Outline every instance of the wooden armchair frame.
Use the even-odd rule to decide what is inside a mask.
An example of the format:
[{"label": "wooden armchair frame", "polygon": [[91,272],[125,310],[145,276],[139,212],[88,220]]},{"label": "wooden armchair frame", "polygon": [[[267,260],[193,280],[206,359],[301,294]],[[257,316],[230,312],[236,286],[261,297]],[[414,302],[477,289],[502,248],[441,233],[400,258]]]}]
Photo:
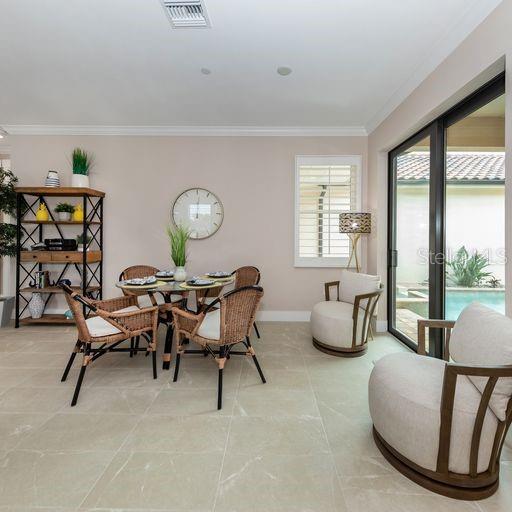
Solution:
[{"label": "wooden armchair frame", "polygon": [[[313,337],[313,345],[319,350],[328,354],[343,357],[355,357],[362,356],[367,350],[368,337],[371,330],[371,320],[374,314],[379,298],[383,291],[382,286],[379,290],[369,293],[355,296],[352,316],[353,326],[351,347],[335,347],[321,342]],[[330,291],[332,287],[336,287],[336,301],[340,302],[340,281],[325,282],[324,286],[325,294],[325,300],[330,302],[331,298]],[[359,314],[362,309],[364,312],[363,323],[360,338],[357,337],[358,328]],[[361,304],[365,301],[367,301],[365,306]]]},{"label": "wooden armchair frame", "polygon": [[[108,352],[121,352],[144,351],[147,355],[152,354],[153,379],[157,379],[156,360],[157,332],[158,320],[158,308],[154,307],[139,309],[122,313],[118,310],[131,306],[137,306],[137,300],[135,296],[123,296],[108,300],[99,300],[95,301],[86,299],[65,284],[58,285],[64,290],[68,304],[73,313],[78,331],[78,338],[65,369],[61,379],[62,383],[66,380],[75,358],[78,353],[83,353],[83,360],[72,400],[71,407],[76,405],[87,367],[91,363]],[[121,332],[114,334],[96,337],[92,336],[89,331],[83,311],[83,307],[89,309],[94,315],[102,318]],[[141,336],[146,339],[148,348],[118,347],[124,341],[133,339]],[[101,345],[94,349],[92,345],[96,343]]]},{"label": "wooden armchair frame", "polygon": [[[512,365],[488,366],[463,365],[449,361],[449,347],[450,333],[456,322],[445,320],[430,320],[420,319],[418,323],[418,354],[426,356],[425,337],[426,328],[441,328],[445,330],[445,343],[444,358],[447,362],[444,374],[440,413],[440,421],[439,442],[436,471],[427,470],[408,460],[386,443],[374,428],[374,438],[381,452],[396,469],[412,480],[426,488],[443,495],[458,499],[469,500],[483,499],[493,494],[499,486],[499,461],[506,435],[512,421],[512,397],[508,402],[505,420],[498,422],[488,467],[486,471],[478,473],[478,457],[484,420],[493,391],[499,379],[512,377]],[[471,442],[468,474],[452,473],[449,469],[449,459],[453,413],[457,380],[459,376],[488,377],[476,414]]]},{"label": "wooden armchair frame", "polygon": [[[252,357],[255,366],[263,383],[266,381],[250,341],[249,335],[253,326],[256,312],[264,290],[258,286],[245,286],[226,293],[198,313],[193,313],[176,307],[172,308],[178,341],[175,370],[173,381],[176,382],[178,378],[181,358],[182,354],[200,354],[213,356],[218,366],[218,391],[217,404],[218,410],[222,408],[223,369],[231,355],[246,355]],[[220,309],[220,339],[213,339],[205,338],[198,334],[199,329],[207,314],[216,309]],[[199,344],[203,349],[184,349],[185,342],[189,340]],[[232,348],[241,342],[245,347],[246,351],[236,351]]]}]

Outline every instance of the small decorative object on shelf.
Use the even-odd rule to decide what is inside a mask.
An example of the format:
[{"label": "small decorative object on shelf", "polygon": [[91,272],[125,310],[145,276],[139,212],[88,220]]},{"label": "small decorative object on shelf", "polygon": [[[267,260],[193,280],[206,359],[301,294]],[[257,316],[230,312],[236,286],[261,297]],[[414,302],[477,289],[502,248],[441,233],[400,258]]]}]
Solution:
[{"label": "small decorative object on shelf", "polygon": [[40,203],[38,209],[36,213],[36,220],[40,222],[45,222],[49,220],[49,215],[48,210],[45,203]]},{"label": "small decorative object on shelf", "polygon": [[71,219],[71,215],[73,214],[74,210],[74,206],[68,203],[62,202],[63,203],[58,203],[56,207],[55,206],[55,211],[58,215],[59,220],[62,221],[70,221]]},{"label": "small decorative object on shelf", "polygon": [[[83,252],[84,248],[84,241],[83,234],[79,234],[78,236],[77,234],[76,240],[78,245],[77,249],[79,252]],[[91,241],[91,237],[87,235],[85,239],[86,241],[85,245],[87,246]],[[89,250],[88,246],[87,248],[87,252]]]},{"label": "small decorative object on shelf", "polygon": [[67,320],[71,320],[73,319],[73,315],[72,311],[68,309],[64,312],[64,316]]},{"label": "small decorative object on shelf", "polygon": [[178,226],[174,229],[167,227],[167,233],[169,238],[171,253],[171,257],[176,267],[174,274],[174,280],[178,282],[185,281],[187,276],[185,268],[187,256],[186,253],[186,245],[190,235],[188,230],[182,226]]},{"label": "small decorative object on shelf", "polygon": [[41,293],[37,292],[32,294],[32,298],[28,304],[28,309],[32,318],[35,319],[39,319],[42,317],[45,305],[43,298]]},{"label": "small decorative object on shelf", "polygon": [[59,176],[57,171],[49,170],[45,181],[45,187],[55,188],[56,187],[60,187],[60,181]]},{"label": "small decorative object on shelf", "polygon": [[74,148],[72,155],[72,166],[73,170],[72,179],[72,187],[82,187],[89,188],[89,172],[91,167],[93,163],[92,158],[86,151],[79,148]]},{"label": "small decorative object on shelf", "polygon": [[82,208],[81,204],[77,204],[74,208],[73,215],[73,221],[78,222],[82,222],[84,218],[83,208]]},{"label": "small decorative object on shelf", "polygon": [[50,275],[49,271],[43,271],[36,271],[34,280],[29,282],[29,286],[34,288],[39,289],[45,288],[50,286],[54,286],[54,283],[51,283],[50,279]]}]

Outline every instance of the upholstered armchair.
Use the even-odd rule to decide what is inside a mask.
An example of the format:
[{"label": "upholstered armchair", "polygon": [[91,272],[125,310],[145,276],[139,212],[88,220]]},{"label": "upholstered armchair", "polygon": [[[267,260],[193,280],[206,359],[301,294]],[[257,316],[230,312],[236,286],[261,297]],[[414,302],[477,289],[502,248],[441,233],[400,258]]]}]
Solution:
[{"label": "upholstered armchair", "polygon": [[[355,357],[363,355],[366,351],[371,322],[381,292],[380,277],[343,270],[340,281],[336,281],[325,283],[325,301],[318,303],[313,308],[310,321],[313,341],[313,345],[318,349],[331,355],[346,357]],[[332,287],[336,289],[336,298],[332,299],[331,292]]]},{"label": "upholstered armchair", "polygon": [[[499,485],[499,460],[506,434],[512,420],[512,320],[478,303],[473,303],[465,308],[456,322],[445,320],[418,320],[418,354],[398,353],[387,355],[376,363],[369,380],[369,403],[375,442],[384,456],[401,473],[429,490],[454,498],[467,500],[482,499],[493,494]],[[425,356],[425,328],[439,328],[445,331],[444,361]]]}]

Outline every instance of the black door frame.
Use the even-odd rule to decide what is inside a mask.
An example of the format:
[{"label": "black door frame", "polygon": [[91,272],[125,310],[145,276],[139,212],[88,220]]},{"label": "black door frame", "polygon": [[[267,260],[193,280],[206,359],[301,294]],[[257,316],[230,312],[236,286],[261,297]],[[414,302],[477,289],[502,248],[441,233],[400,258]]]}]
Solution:
[{"label": "black door frame", "polygon": [[[498,75],[402,143],[388,152],[388,260],[387,265],[388,273],[387,307],[388,331],[413,350],[418,349],[416,344],[394,326],[396,281],[395,271],[397,264],[396,235],[396,178],[395,159],[398,155],[425,138],[430,136],[429,233],[429,318],[444,319],[445,307],[444,301],[445,281],[445,177],[446,133],[447,128],[476,110],[505,93],[505,72]],[[441,329],[432,329],[429,338],[430,356],[443,358],[443,334]]]}]

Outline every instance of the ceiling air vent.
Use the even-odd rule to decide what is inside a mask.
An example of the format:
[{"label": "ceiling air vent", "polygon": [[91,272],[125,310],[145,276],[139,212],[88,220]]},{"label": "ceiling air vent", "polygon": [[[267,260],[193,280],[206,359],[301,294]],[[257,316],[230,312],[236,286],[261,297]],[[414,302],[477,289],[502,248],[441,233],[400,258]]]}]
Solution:
[{"label": "ceiling air vent", "polygon": [[174,28],[189,27],[209,27],[210,25],[206,9],[202,0],[163,0],[162,3],[167,13]]}]

